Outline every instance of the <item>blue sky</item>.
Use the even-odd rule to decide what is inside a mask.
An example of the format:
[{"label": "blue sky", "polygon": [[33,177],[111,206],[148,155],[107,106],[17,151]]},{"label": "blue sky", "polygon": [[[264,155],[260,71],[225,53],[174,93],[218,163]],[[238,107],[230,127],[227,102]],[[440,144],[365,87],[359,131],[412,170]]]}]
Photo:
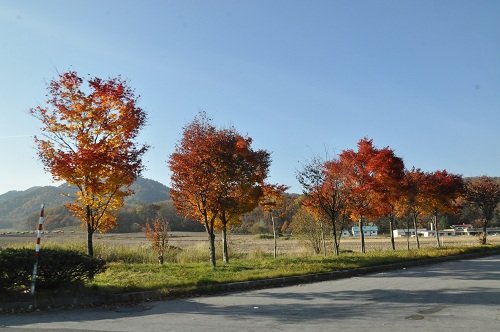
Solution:
[{"label": "blue sky", "polygon": [[3,1],[0,5],[0,152],[0,194],[10,190],[23,190],[36,185],[49,185],[53,183],[36,157],[32,136],[39,133],[40,124],[27,113],[30,108],[45,102],[46,84],[59,73],[70,70],[105,78],[122,75],[141,97],[140,106],[148,113],[149,121],[140,138],[152,146],[144,158],[147,169],[143,175],[168,185],[170,177],[166,162],[181,134],[183,126],[201,110],[206,111],[218,126],[232,125],[254,139],[254,147],[269,150],[272,154],[270,182],[288,184],[293,192],[301,192],[294,173],[315,155],[332,157],[347,148],[354,148],[361,137],[370,137],[378,147],[390,146],[404,159],[407,167],[419,167],[427,171],[443,169],[466,176],[483,175],[500,176],[500,1],[381,1],[261,1],[257,0],[213,1],[47,1]]}]

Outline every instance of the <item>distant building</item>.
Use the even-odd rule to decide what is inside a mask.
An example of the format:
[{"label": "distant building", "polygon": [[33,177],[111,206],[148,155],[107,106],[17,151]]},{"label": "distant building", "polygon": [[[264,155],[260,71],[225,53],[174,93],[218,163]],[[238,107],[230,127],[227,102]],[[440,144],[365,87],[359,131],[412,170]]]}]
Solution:
[{"label": "distant building", "polygon": [[[439,230],[439,236],[443,237],[444,236],[455,236],[455,231],[452,229],[446,229],[442,230]],[[435,237],[436,235],[436,231],[434,230],[426,230],[423,234],[424,237]]]},{"label": "distant building", "polygon": [[480,233],[482,233],[482,230],[473,228],[472,224],[462,224],[458,225],[452,225],[451,228],[455,231],[455,235],[462,236],[477,235]]},{"label": "distant building", "polygon": [[[378,226],[372,225],[365,225],[367,226],[363,226],[363,232],[365,237],[376,236],[378,235]],[[354,237],[360,237],[360,227],[358,226],[353,226],[351,230],[353,238]]]},{"label": "distant building", "polygon": [[345,237],[350,237],[351,235],[352,234],[348,231],[350,230],[344,229],[342,231],[342,236]]},{"label": "distant building", "polygon": [[404,237],[409,236],[414,237],[418,235],[419,236],[423,236],[424,234],[427,230],[423,228],[421,229],[417,229],[415,232],[415,229],[399,229],[393,230],[393,233],[394,237]]},{"label": "distant building", "polygon": [[[473,228],[472,225],[466,224],[461,225],[454,225],[449,229],[439,230],[439,236],[477,236],[483,233],[483,228]],[[495,235],[500,234],[500,227],[496,227],[492,228],[486,228],[487,235]],[[424,237],[435,237],[436,235],[434,230],[424,232]]]}]

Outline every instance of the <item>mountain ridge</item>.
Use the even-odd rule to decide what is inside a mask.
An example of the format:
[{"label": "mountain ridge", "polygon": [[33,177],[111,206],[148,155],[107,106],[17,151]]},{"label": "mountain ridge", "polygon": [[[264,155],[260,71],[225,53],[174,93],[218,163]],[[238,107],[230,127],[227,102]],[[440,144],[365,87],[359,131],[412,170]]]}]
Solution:
[{"label": "mountain ridge", "polygon": [[[21,228],[29,217],[38,212],[42,203],[49,209],[56,209],[71,201],[71,196],[76,192],[76,188],[69,186],[66,182],[58,186],[34,186],[22,191],[15,190],[6,192],[0,196],[0,228]],[[165,201],[170,199],[170,189],[166,186],[157,181],[139,177],[130,188],[135,192],[125,200],[125,205],[131,205],[141,203],[154,203],[160,201]]]}]

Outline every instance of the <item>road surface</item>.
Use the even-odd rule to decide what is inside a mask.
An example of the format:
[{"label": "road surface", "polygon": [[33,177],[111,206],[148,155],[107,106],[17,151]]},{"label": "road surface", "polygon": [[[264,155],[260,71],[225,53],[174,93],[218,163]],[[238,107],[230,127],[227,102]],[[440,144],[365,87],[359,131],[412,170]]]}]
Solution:
[{"label": "road surface", "polygon": [[481,259],[456,261],[347,279],[295,286],[204,297],[147,303],[138,305],[109,308],[61,310],[10,315],[0,315],[0,332],[47,331],[65,332],[90,331],[308,331],[472,331],[500,331],[500,255]]}]

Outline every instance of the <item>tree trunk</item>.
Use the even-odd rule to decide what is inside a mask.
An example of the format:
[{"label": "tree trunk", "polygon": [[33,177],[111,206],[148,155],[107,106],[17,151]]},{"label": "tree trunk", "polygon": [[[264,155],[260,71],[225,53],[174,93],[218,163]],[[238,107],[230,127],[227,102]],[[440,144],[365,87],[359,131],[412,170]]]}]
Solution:
[{"label": "tree trunk", "polygon": [[321,239],[323,247],[323,251],[325,258],[327,254],[326,251],[326,242],[324,232],[324,226],[322,221],[320,221],[320,225]]},{"label": "tree trunk", "polygon": [[273,231],[274,245],[274,249],[273,256],[276,260],[277,256],[277,234],[275,224],[274,217],[271,212],[271,215],[272,225]]},{"label": "tree trunk", "polygon": [[223,251],[223,263],[225,264],[229,263],[228,245],[227,240],[227,229],[225,224],[224,224],[222,229],[222,233]]},{"label": "tree trunk", "polygon": [[434,227],[435,229],[437,242],[438,248],[441,248],[441,243],[439,234],[438,223],[438,215],[439,214],[435,213],[433,218],[434,220]]},{"label": "tree trunk", "polygon": [[216,268],[216,264],[215,245],[215,235],[213,229],[213,222],[209,223],[211,224],[206,223],[205,226],[207,233],[209,241],[210,258],[210,262],[214,270]]},{"label": "tree trunk", "polygon": [[487,219],[486,219],[483,224],[483,234],[481,239],[481,243],[482,245],[486,245],[487,243],[487,229],[488,223]]},{"label": "tree trunk", "polygon": [[91,210],[89,205],[87,205],[86,208],[86,213],[87,233],[87,250],[88,256],[93,257],[94,252],[93,249],[93,236],[94,230],[92,226],[92,221]]},{"label": "tree trunk", "polygon": [[391,242],[392,249],[395,250],[395,240],[393,230],[394,232],[394,217],[392,216],[390,216],[389,223],[390,228]]},{"label": "tree trunk", "polygon": [[336,256],[339,256],[339,246],[337,238],[337,232],[335,223],[332,223],[332,234],[333,242],[334,252]]},{"label": "tree trunk", "polygon": [[364,218],[360,217],[359,222],[360,235],[361,241],[361,251],[362,253],[366,253],[365,241],[363,227],[363,219]]},{"label": "tree trunk", "polygon": [[420,249],[419,239],[417,229],[417,215],[415,214],[412,215],[413,222],[413,226],[415,230],[415,235],[416,239],[417,249]]},{"label": "tree trunk", "polygon": [[93,257],[94,253],[93,248],[93,231],[90,225],[88,225],[87,230],[87,250],[88,256]]},{"label": "tree trunk", "polygon": [[410,248],[410,221],[408,217],[406,218],[407,224],[406,236],[407,240],[407,249],[409,252]]}]

